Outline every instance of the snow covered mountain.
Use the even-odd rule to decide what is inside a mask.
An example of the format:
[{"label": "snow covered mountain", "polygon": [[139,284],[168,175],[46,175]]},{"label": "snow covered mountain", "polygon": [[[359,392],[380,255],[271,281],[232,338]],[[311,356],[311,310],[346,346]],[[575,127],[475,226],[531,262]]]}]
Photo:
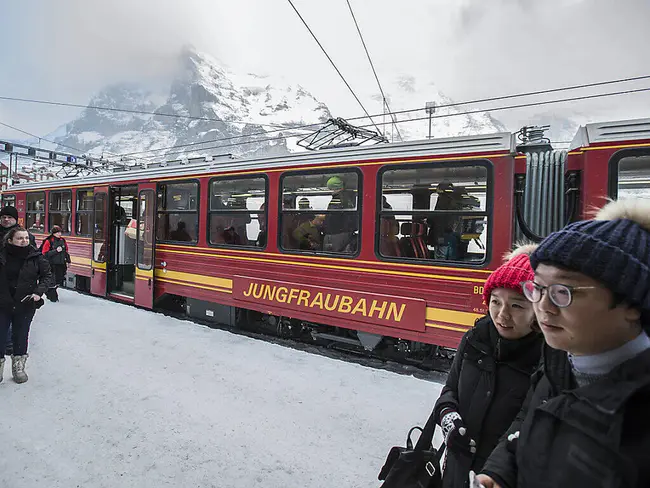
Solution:
[{"label": "snow covered mountain", "polygon": [[[437,138],[492,133],[506,130],[504,126],[486,112],[473,113],[467,114],[463,112],[473,111],[471,106],[448,106],[455,102],[446,96],[432,83],[423,83],[411,76],[400,76],[387,85],[385,92],[390,110],[396,112],[410,110],[395,116],[397,120],[411,120],[412,122],[396,124],[397,129],[393,128],[391,124],[386,126],[386,134],[390,140],[400,141],[399,135],[404,140],[426,139],[429,135],[429,114],[425,111],[426,102],[432,102],[436,105],[431,117],[431,137]],[[380,95],[375,95],[376,101],[381,101]],[[390,117],[386,115],[386,121],[390,122]],[[410,111],[419,106],[420,110]]]},{"label": "snow covered mountain", "polygon": [[[302,87],[279,78],[233,73],[208,55],[186,48],[179,57],[177,74],[169,82],[156,87],[135,83],[123,83],[107,87],[93,97],[78,118],[59,128],[47,138],[55,139],[63,152],[66,146],[77,148],[88,155],[132,162],[155,161],[229,153],[239,156],[255,156],[279,154],[302,149],[296,145],[296,138],[280,139],[285,135],[307,135],[311,130],[292,131],[289,127],[326,122],[332,116],[327,106]],[[428,116],[424,109],[424,101],[435,101],[437,108],[432,119],[432,137],[444,137],[502,131],[505,127],[486,113],[460,114],[466,107],[440,107],[453,102],[431,84],[418,83],[413,77],[402,76],[385,86],[391,110],[408,110],[421,105],[422,110],[399,114],[398,119],[425,119],[401,124],[398,131],[389,125],[381,126],[390,141],[428,138]],[[93,109],[92,106],[128,110],[128,112]],[[367,124],[367,121],[351,121],[356,125]]]},{"label": "snow covered mountain", "polygon": [[[54,135],[56,143],[77,148],[88,154],[109,157],[181,145],[185,147],[132,156],[157,160],[197,155],[229,153],[248,156],[260,154],[283,153],[291,149],[284,140],[263,140],[287,134],[276,130],[286,127],[321,123],[331,117],[327,107],[299,85],[288,84],[281,80],[229,72],[211,57],[188,48],[183,51],[177,76],[167,87],[155,89],[132,83],[125,83],[107,87],[89,101],[89,107],[93,106],[129,110],[133,112],[85,109],[77,119],[58,129]],[[228,138],[219,149],[214,140]],[[248,144],[229,145],[244,142]]]}]

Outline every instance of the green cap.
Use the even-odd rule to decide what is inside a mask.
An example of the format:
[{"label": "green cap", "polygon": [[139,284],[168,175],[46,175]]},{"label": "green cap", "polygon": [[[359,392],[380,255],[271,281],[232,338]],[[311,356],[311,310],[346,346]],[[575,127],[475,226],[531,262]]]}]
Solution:
[{"label": "green cap", "polygon": [[344,189],[344,184],[342,179],[338,176],[332,176],[327,182],[327,187],[328,189],[333,191],[340,190]]}]

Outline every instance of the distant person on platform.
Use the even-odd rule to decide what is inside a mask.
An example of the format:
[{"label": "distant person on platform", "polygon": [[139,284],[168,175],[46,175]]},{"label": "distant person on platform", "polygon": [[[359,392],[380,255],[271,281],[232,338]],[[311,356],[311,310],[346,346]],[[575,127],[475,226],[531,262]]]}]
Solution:
[{"label": "distant person on platform", "polygon": [[46,293],[47,298],[53,302],[58,301],[57,287],[63,285],[68,265],[71,261],[66,240],[62,236],[62,230],[60,226],[54,225],[49,236],[43,241],[42,248],[42,253],[48,261],[54,277],[54,286],[49,289]]}]

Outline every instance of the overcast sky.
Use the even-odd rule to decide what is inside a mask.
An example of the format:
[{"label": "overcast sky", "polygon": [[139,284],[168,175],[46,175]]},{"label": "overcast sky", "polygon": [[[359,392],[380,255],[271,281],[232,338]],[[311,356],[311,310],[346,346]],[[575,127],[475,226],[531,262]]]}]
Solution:
[{"label": "overcast sky", "polygon": [[[0,95],[83,103],[108,83],[165,77],[181,47],[189,43],[221,60],[233,70],[283,76],[302,85],[327,104],[337,116],[354,116],[362,113],[286,0],[3,0],[0,36]],[[461,100],[640,75],[650,74],[650,0],[350,0],[383,83],[407,73],[420,80],[435,82],[440,90],[456,100]],[[371,98],[377,90],[345,1],[293,0],[296,5],[371,113],[381,112],[381,105]],[[542,111],[557,116],[580,114],[596,120],[650,116],[650,95],[632,95],[593,102],[495,113],[507,125],[524,125],[527,118]],[[0,121],[43,136],[76,116],[77,110],[0,101]],[[15,132],[0,126],[0,137],[22,138]],[[650,86],[649,80],[628,86],[632,88]],[[610,92],[623,86],[599,88]]]}]

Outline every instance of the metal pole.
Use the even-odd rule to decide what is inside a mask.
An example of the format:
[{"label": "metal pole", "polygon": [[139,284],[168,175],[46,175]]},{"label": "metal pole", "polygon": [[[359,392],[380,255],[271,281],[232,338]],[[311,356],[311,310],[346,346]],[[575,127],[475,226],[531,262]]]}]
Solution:
[{"label": "metal pole", "polygon": [[429,114],[429,125],[428,138],[431,139],[432,123],[432,115],[430,111]]}]

